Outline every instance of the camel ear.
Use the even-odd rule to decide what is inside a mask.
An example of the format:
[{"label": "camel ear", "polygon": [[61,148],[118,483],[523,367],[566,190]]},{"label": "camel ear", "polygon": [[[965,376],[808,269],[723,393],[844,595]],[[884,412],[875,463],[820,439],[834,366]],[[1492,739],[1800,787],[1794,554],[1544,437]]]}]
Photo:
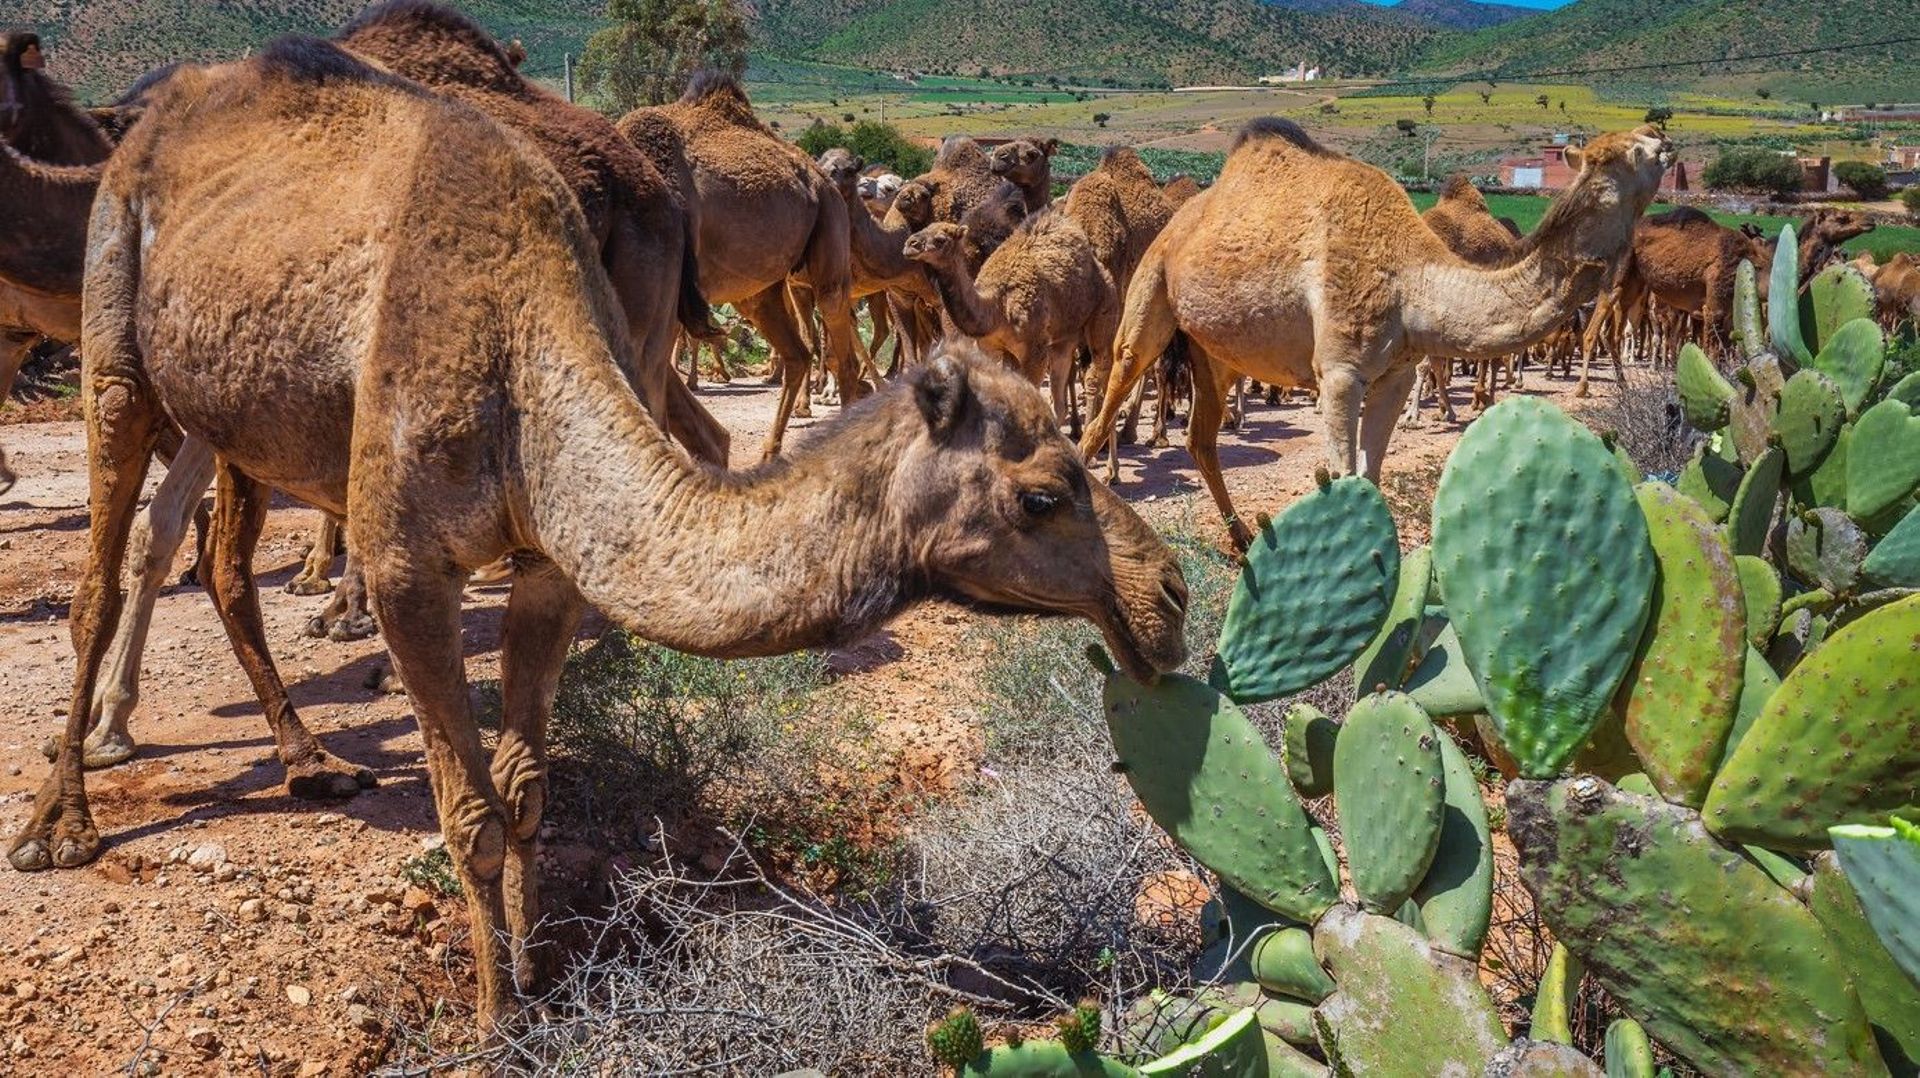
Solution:
[{"label": "camel ear", "polygon": [[1584,156],[1584,150],[1576,146],[1569,145],[1565,148],[1564,157],[1566,164],[1577,172],[1583,168]]},{"label": "camel ear", "polygon": [[965,412],[968,392],[966,367],[949,354],[940,354],[916,373],[913,386],[916,402],[936,441],[944,440],[957,428]]},{"label": "camel ear", "polygon": [[1048,138],[1042,144],[1042,148],[1045,155],[1049,157],[1053,156],[1057,152],[1059,145],[1059,140],[1056,138]]}]

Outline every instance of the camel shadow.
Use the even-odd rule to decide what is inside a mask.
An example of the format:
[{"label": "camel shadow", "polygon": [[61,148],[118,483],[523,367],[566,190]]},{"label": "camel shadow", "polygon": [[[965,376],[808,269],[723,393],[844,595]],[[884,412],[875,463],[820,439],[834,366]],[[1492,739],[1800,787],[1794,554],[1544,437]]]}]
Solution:
[{"label": "camel shadow", "polygon": [[[1122,459],[1137,464],[1138,470],[1131,478],[1123,478],[1120,489],[1130,501],[1150,497],[1172,497],[1202,488],[1196,467],[1182,437],[1166,448],[1156,449],[1135,446],[1122,448]],[[1308,431],[1276,419],[1249,420],[1237,441],[1219,443],[1217,453],[1223,473],[1260,466],[1279,459],[1281,454],[1267,445],[1306,436]],[[1096,472],[1105,467],[1103,460],[1095,465]]]},{"label": "camel shadow", "polygon": [[[91,517],[84,507],[78,507],[82,511],[61,516],[47,522],[25,522],[0,528],[0,534],[15,534],[40,531],[67,532],[86,530],[90,525]],[[49,508],[25,502],[0,503],[0,511],[17,510],[27,512],[44,512]]]}]

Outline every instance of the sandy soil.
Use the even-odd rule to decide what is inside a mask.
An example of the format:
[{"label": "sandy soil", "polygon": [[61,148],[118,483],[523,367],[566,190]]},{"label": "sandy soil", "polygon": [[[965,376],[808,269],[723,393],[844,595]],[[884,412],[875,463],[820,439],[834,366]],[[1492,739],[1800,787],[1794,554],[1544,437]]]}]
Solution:
[{"label": "sandy soil", "polygon": [[[418,735],[406,700],[368,687],[386,661],[379,639],[348,644],[306,639],[299,629],[321,600],[283,591],[305,548],[313,512],[289,503],[274,510],[257,558],[268,633],[300,714],[336,754],[376,769],[381,785],[345,803],[318,805],[288,798],[258,705],[198,587],[171,587],[158,603],[135,733],[142,749],[132,762],[90,777],[94,813],[108,844],[99,861],[83,870],[34,874],[0,872],[0,1074],[99,1073],[133,1067],[135,1073],[355,1075],[389,1054],[396,1024],[464,1023],[470,995],[462,905],[406,883],[397,870],[437,838]],[[0,498],[0,835],[13,835],[48,769],[39,747],[64,714],[74,672],[65,614],[86,547],[85,433],[76,421],[0,425],[20,485]],[[951,695],[976,660],[953,647],[974,615],[938,605],[913,612],[846,657],[843,687],[882,720],[877,737],[907,785],[936,789],[974,760],[979,739]],[[1220,452],[1241,511],[1276,510],[1311,487],[1323,444],[1311,404],[1254,407],[1244,433],[1224,435]],[[1161,523],[1185,520],[1215,538],[1224,534],[1183,448],[1125,453],[1120,491]],[[1461,427],[1434,418],[1397,436],[1384,485],[1391,499],[1422,498]],[[737,463],[756,450],[773,407],[773,392],[752,378],[700,393],[735,436]],[[465,630],[471,677],[494,676],[502,589],[471,591]],[[591,874],[605,861],[546,836],[553,869]],[[1533,378],[1528,390],[1562,395],[1570,384]],[[1404,519],[1425,515],[1413,504],[1395,507]]]}]

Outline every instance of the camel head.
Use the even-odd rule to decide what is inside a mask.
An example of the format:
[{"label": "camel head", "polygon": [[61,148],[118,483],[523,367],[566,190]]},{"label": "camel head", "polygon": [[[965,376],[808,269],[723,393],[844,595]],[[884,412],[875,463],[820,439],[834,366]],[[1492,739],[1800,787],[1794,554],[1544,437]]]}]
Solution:
[{"label": "camel head", "polygon": [[[894,451],[898,459],[892,510],[912,539],[919,568],[939,592],[993,608],[1084,617],[1100,628],[1111,651],[1131,677],[1144,680],[1177,667],[1185,660],[1184,623],[1187,589],[1178,564],[1164,542],[1125,502],[1092,478],[1075,447],[1061,434],[1051,404],[1016,371],[981,354],[968,343],[943,342],[936,356],[907,377],[919,427],[908,444]],[[955,225],[928,229],[953,244]]]},{"label": "camel head", "polygon": [[[944,265],[963,258],[967,231],[964,226],[948,222],[934,222],[911,234],[904,243],[903,252],[908,259],[931,265]],[[903,187],[902,198],[907,193]],[[896,208],[901,204],[896,199]]]},{"label": "camel head", "polygon": [[1059,147],[1058,139],[1051,138],[1043,140],[1018,139],[994,148],[989,155],[989,167],[993,173],[1023,185],[1037,180],[1049,166],[1049,160]]},{"label": "camel head", "polygon": [[[1569,146],[1566,151],[1566,162],[1580,171],[1575,187],[1597,182],[1601,188],[1609,189],[1619,201],[1644,208],[1657,192],[1660,178],[1673,161],[1673,145],[1658,128],[1652,125],[1643,125],[1630,131],[1598,135],[1584,146]],[[1596,190],[1595,194],[1604,202],[1604,194]]]},{"label": "camel head", "polygon": [[1803,242],[1814,242],[1826,250],[1836,250],[1840,244],[1874,230],[1875,224],[1863,214],[1857,211],[1824,207],[1814,211],[1803,228]]},{"label": "camel head", "polygon": [[904,182],[898,189],[893,201],[892,212],[898,212],[910,227],[917,229],[926,228],[933,221],[933,194],[928,185],[917,180]]},{"label": "camel head", "polygon": [[817,163],[843,198],[854,197],[859,191],[862,177],[861,173],[865,165],[863,158],[844,148],[835,147],[829,149],[819,156]]}]

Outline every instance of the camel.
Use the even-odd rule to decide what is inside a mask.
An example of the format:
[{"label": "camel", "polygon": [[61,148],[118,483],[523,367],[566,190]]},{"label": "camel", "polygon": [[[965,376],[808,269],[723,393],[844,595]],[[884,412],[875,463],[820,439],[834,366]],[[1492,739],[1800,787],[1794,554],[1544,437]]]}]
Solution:
[{"label": "camel", "polygon": [[1920,260],[1907,252],[1898,252],[1882,265],[1860,267],[1874,287],[1878,318],[1890,333],[1903,319],[1920,323]]},{"label": "camel", "polygon": [[[470,909],[481,1030],[499,1031],[538,979],[531,932],[539,916],[535,841],[546,797],[544,727],[584,602],[643,639],[714,657],[768,655],[858,638],[932,594],[1090,619],[1129,674],[1148,680],[1184,661],[1185,586],[1171,551],[1122,501],[1091,479],[1036,392],[1009,371],[966,355],[944,355],[829,425],[786,460],[726,474],[670,445],[621,372],[626,322],[576,200],[552,165],[486,117],[379,70],[330,42],[291,37],[239,63],[183,71],[169,82],[104,172],[90,236],[82,376],[92,487],[90,557],[72,603],[76,680],[61,753],[8,857],[18,871],[84,865],[101,847],[86,800],[79,748],[107,637],[121,608],[116,582],[151,447],[168,416],[215,451],[220,476],[212,588],[261,689],[276,689],[248,564],[274,486],[342,515],[423,732],[434,804]],[[466,571],[507,554],[517,564],[501,638],[502,713],[497,748],[486,753],[467,694],[459,604]],[[282,691],[266,693],[277,732],[291,714]],[[312,119],[292,134],[287,114]]]},{"label": "camel", "polygon": [[[1518,248],[1521,232],[1511,219],[1494,217],[1477,187],[1463,174],[1455,174],[1442,186],[1436,203],[1421,214],[1422,220],[1454,254],[1476,265],[1491,268],[1506,264]],[[1429,357],[1419,370],[1407,407],[1406,418],[1414,422],[1419,420],[1423,381],[1433,386],[1444,419],[1450,423],[1458,421],[1448,392],[1454,360],[1444,357]],[[1476,361],[1472,406],[1479,411],[1492,405],[1494,364],[1504,361],[1511,381],[1518,366],[1515,357]]]},{"label": "camel", "polygon": [[1060,145],[1057,138],[1043,140],[1017,139],[994,148],[988,155],[990,172],[1014,184],[1021,190],[1028,215],[1036,214],[1052,202],[1051,162]]},{"label": "camel", "polygon": [[1177,209],[1203,190],[1198,182],[1188,175],[1183,173],[1170,178],[1162,187],[1163,194],[1172,208]]},{"label": "camel", "polygon": [[[849,219],[852,274],[851,294],[857,299],[866,299],[876,327],[867,363],[879,350],[891,321],[885,299],[892,293],[933,305],[939,299],[923,269],[904,255],[904,244],[914,228],[899,218],[876,219],[861,193],[864,159],[846,149],[832,148],[823,153],[816,164],[846,204]],[[909,343],[909,327],[901,326],[901,356],[918,356],[929,342],[916,334]]]},{"label": "camel", "polygon": [[1292,121],[1260,118],[1241,131],[1216,183],[1183,205],[1149,249],[1128,291],[1116,347],[1117,371],[1080,445],[1088,460],[1106,443],[1127,392],[1178,333],[1186,336],[1195,374],[1188,446],[1236,543],[1244,550],[1253,533],[1234,511],[1219,468],[1216,446],[1226,390],[1240,374],[1272,384],[1318,388],[1329,462],[1336,474],[1362,473],[1376,483],[1420,354],[1484,359],[1512,353],[1546,336],[1600,288],[1628,247],[1633,224],[1652,198],[1672,145],[1653,127],[1599,136],[1567,155],[1579,172],[1508,266],[1478,268],[1450,251],[1421,219],[1403,189],[1385,172],[1322,147]]},{"label": "camel", "polygon": [[856,368],[847,205],[805,153],[782,139],[757,118],[738,82],[723,74],[702,71],[676,103],[633,110],[617,122],[618,131],[647,157],[685,201],[694,220],[700,289],[711,303],[731,303],[770,344],[783,382],[774,421],[763,449],[763,459],[779,455],[789,418],[806,399],[813,355],[804,325],[789,302],[788,280],[803,280],[812,290],[825,323],[827,359],[848,403],[866,391]]},{"label": "camel", "polygon": [[[695,283],[688,218],[652,166],[596,113],[575,107],[523,80],[500,45],[462,14],[423,0],[392,0],[365,10],[338,35],[342,46],[453,100],[462,101],[526,137],[560,172],[580,204],[630,327],[621,366],[644,403],[698,459],[725,466],[729,436],[672,373],[672,344],[682,328],[705,337],[709,314]],[[85,766],[109,767],[131,758],[137,748],[129,723],[138,704],[141,663],[152,612],[192,513],[215,478],[215,461],[202,447],[189,444],[171,459],[169,471],[132,540],[132,569],[126,616],[120,619],[85,745]],[[334,591],[333,600],[307,625],[310,635],[338,640],[360,639],[378,631],[356,557],[351,550],[337,590],[326,578],[341,539],[340,522],[324,513],[301,571],[286,586],[297,595]],[[296,783],[303,796],[350,797],[371,780],[371,772],[357,772],[350,783],[331,773]],[[293,767],[315,742],[293,718],[282,744],[297,754],[282,761]]]},{"label": "camel", "polygon": [[1119,300],[1110,275],[1100,264],[1086,235],[1066,215],[1047,210],[1025,220],[985,261],[976,276],[970,272],[965,255],[966,227],[939,221],[913,234],[905,243],[905,256],[928,267],[951,325],[1023,373],[1035,385],[1049,378],[1056,417],[1079,433],[1079,416],[1072,399],[1072,361],[1077,348],[1089,348],[1097,363],[1111,363],[1110,350],[1119,316]]}]

